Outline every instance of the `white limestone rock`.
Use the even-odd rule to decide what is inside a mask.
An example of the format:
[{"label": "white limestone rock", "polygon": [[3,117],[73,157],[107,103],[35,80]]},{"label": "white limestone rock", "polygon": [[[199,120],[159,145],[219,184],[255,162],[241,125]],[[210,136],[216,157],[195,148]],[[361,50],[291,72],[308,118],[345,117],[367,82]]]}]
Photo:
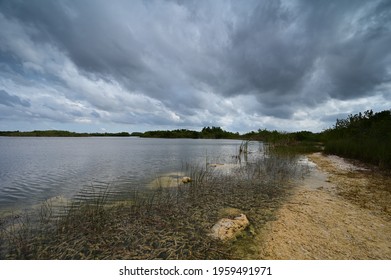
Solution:
[{"label": "white limestone rock", "polygon": [[210,235],[211,237],[225,241],[233,238],[240,234],[243,230],[244,231],[249,224],[249,222],[245,214],[240,214],[240,215],[234,218],[223,218],[221,219],[212,227]]}]

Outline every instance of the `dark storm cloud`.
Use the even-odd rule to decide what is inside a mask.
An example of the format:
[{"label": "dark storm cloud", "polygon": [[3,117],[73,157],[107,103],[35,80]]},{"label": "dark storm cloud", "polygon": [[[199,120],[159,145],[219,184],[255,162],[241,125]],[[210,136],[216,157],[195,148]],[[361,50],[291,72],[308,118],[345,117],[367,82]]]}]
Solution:
[{"label": "dark storm cloud", "polygon": [[15,105],[19,105],[25,107],[30,107],[30,103],[27,101],[22,99],[17,96],[9,94],[8,92],[4,90],[0,90],[0,104],[6,105],[7,106],[14,107]]},{"label": "dark storm cloud", "polygon": [[367,1],[338,1],[338,5],[332,1],[299,1],[297,6],[288,7],[279,1],[263,2],[259,3],[249,18],[232,37],[231,56],[232,81],[236,76],[238,83],[231,83],[225,94],[255,94],[263,106],[272,110],[270,114],[279,116],[278,107],[290,105],[320,103],[330,97],[344,100],[374,94],[375,87],[390,81],[391,46],[391,8],[384,1],[371,7]]},{"label": "dark storm cloud", "polygon": [[[382,95],[386,99],[391,80],[391,1],[309,1],[305,0],[289,1],[268,0],[262,1],[103,1],[64,1],[1,1],[0,6],[0,20],[8,25],[6,30],[0,31],[0,70],[19,67],[18,76],[24,75],[27,81],[42,79],[68,102],[70,115],[81,119],[87,116],[98,119],[115,112],[114,122],[128,123],[143,122],[150,124],[202,124],[208,122],[212,116],[228,124],[235,118],[251,119],[255,116],[270,116],[282,119],[289,119],[299,112],[326,105],[331,100],[351,100]],[[81,104],[90,107],[86,115],[82,114]]]},{"label": "dark storm cloud", "polygon": [[267,3],[259,3],[250,16],[247,21],[242,23],[236,32],[232,35],[232,44],[229,49],[232,53],[231,68],[240,79],[243,84],[232,90],[232,94],[242,93],[251,92],[251,89],[261,93],[274,92],[284,94],[296,86],[300,79],[308,68],[311,62],[311,54],[303,52],[308,43],[302,31],[295,27],[291,27],[293,15],[282,7],[280,1],[275,1]]},{"label": "dark storm cloud", "polygon": [[[43,41],[51,43],[65,51],[76,64],[81,68],[87,71],[100,72],[107,74],[124,71],[132,74],[141,67],[142,69],[142,64],[139,60],[139,54],[132,51],[138,47],[131,33],[126,32],[127,27],[121,24],[124,14],[116,18],[116,12],[121,13],[121,10],[127,8],[101,1],[43,1],[10,1],[5,3],[2,9],[27,24],[33,25],[36,29],[30,34],[33,40],[38,42]],[[127,3],[128,8],[131,8],[131,4]],[[123,4],[127,2],[121,1]]]}]

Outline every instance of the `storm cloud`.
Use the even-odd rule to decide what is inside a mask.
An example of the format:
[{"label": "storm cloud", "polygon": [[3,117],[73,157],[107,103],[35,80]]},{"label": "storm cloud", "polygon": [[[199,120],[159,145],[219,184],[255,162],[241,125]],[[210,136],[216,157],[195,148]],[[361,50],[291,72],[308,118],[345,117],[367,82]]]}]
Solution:
[{"label": "storm cloud", "polygon": [[0,128],[10,129],[13,123],[26,121],[26,113],[38,125],[44,123],[74,129],[94,130],[102,126],[109,130],[123,129],[128,131],[169,128],[187,128],[196,129],[209,125],[221,126],[227,130],[243,132],[260,128],[287,130],[321,130],[333,124],[332,117],[369,109],[380,110],[391,108],[391,1],[187,1],[64,1],[1,1],[0,9],[0,104],[24,105],[27,111],[0,124]]}]

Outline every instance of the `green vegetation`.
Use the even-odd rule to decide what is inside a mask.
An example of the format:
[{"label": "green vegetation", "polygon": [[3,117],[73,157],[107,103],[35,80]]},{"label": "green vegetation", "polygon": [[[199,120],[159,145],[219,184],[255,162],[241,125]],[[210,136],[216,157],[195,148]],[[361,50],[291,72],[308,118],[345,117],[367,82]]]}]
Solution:
[{"label": "green vegetation", "polygon": [[243,135],[243,138],[257,141],[261,141],[270,145],[268,146],[278,153],[287,155],[304,154],[309,153],[318,152],[322,150],[321,136],[319,133],[314,133],[307,131],[303,131],[290,133],[286,132],[270,131],[265,129],[261,130],[261,129],[256,132],[253,131],[249,133]]},{"label": "green vegetation", "polygon": [[80,133],[58,130],[36,130],[28,132],[14,131],[0,131],[0,136],[7,136],[16,137],[20,136],[27,137],[92,137],[103,137],[107,136],[114,137],[127,137],[132,136],[154,138],[172,138],[215,139],[240,139],[239,133],[228,132],[219,127],[204,127],[200,132],[191,130],[184,129],[168,130],[161,130],[141,132],[136,132],[130,133],[126,132],[112,133]]},{"label": "green vegetation", "polygon": [[39,130],[35,130],[33,131],[28,132],[14,131],[0,131],[0,136],[9,136],[16,137],[20,136],[27,137],[77,137],[88,136],[88,134],[84,133],[82,134],[73,132],[58,130],[47,130],[43,131]]},{"label": "green vegetation", "polygon": [[102,137],[106,136],[111,137],[126,137],[131,135],[127,132],[111,133],[79,133],[60,130],[35,130],[33,131],[28,132],[14,131],[0,131],[0,136],[21,137]]},{"label": "green vegetation", "polygon": [[205,127],[199,132],[185,129],[169,130],[148,131],[144,133],[133,133],[130,135],[134,136],[154,138],[182,138],[205,139],[240,139],[239,133],[228,132],[219,127]]},{"label": "green vegetation", "polygon": [[377,165],[383,168],[391,168],[391,110],[374,113],[371,109],[362,113],[347,116],[348,118],[340,120],[338,118],[334,127],[323,132],[323,137],[325,144],[325,152],[342,156],[356,159]]},{"label": "green vegetation", "polygon": [[200,133],[200,138],[211,139],[239,139],[240,137],[239,133],[236,133],[228,132],[224,130],[219,127],[204,127]]},{"label": "green vegetation", "polygon": [[253,131],[243,135],[244,138],[251,140],[261,141],[265,142],[279,145],[292,144],[299,142],[318,142],[322,139],[318,133],[313,133],[309,131],[303,131],[290,133],[286,132],[280,132],[275,130],[271,131],[264,129],[263,130],[259,129],[257,133]]},{"label": "green vegetation", "polygon": [[307,153],[319,151],[359,160],[368,163],[376,165],[384,169],[391,169],[391,110],[374,113],[371,109],[363,113],[359,113],[354,115],[350,115],[345,119],[337,119],[335,126],[320,133],[313,133],[308,131],[304,131],[289,133],[274,131],[263,130],[253,131],[242,136],[243,138],[248,139],[262,141],[271,145],[275,151],[288,154],[291,153]]},{"label": "green vegetation", "polygon": [[[152,138],[195,138],[193,139],[199,138],[199,133],[195,131],[184,129],[180,129],[176,130],[172,130],[172,131],[167,130],[147,131],[145,133],[141,133],[137,136],[143,137]],[[132,132],[132,136],[135,135]]]}]

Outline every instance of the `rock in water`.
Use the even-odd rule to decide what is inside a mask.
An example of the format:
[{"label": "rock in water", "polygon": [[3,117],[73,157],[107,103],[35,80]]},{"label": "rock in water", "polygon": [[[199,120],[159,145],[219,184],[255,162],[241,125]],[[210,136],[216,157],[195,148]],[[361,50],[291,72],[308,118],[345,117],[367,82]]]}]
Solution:
[{"label": "rock in water", "polygon": [[245,214],[240,214],[240,215],[232,219],[227,218],[223,218],[221,219],[212,227],[210,236],[214,238],[219,239],[223,241],[234,238],[235,237],[243,231],[249,224],[249,222]]},{"label": "rock in water", "polygon": [[190,177],[183,177],[181,181],[183,181],[181,182],[185,184],[188,183],[192,181]]}]

